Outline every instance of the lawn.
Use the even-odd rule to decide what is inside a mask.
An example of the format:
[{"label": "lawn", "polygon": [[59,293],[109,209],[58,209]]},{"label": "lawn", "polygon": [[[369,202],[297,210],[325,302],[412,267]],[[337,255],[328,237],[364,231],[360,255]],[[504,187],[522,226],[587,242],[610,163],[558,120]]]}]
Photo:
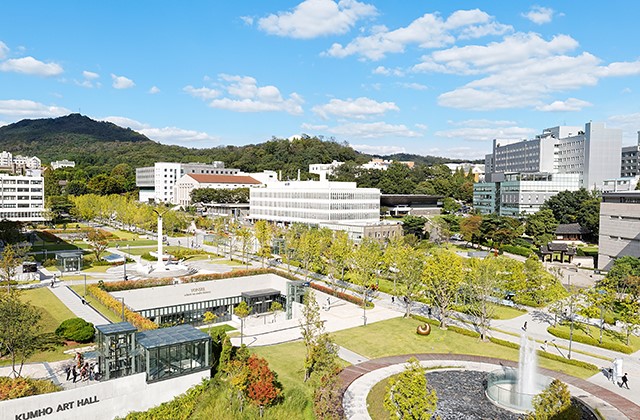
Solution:
[{"label": "lawn", "polygon": [[[526,311],[522,310],[512,307],[502,305],[494,304],[489,304],[489,307],[492,308],[493,312],[491,319],[502,320],[512,319],[518,317],[527,313]],[[471,309],[467,306],[460,306],[456,308],[460,312],[464,313],[471,314]]]},{"label": "lawn", "polygon": [[[20,298],[24,301],[29,302],[34,306],[40,309],[42,313],[42,332],[54,332],[61,322],[67,319],[75,317],[75,315],[47,288],[36,288],[21,292]],[[81,344],[73,346],[58,346],[55,351],[37,352],[27,359],[27,362],[49,362],[67,359],[73,357],[62,352],[80,346],[84,346],[87,344]],[[6,365],[11,362],[3,360],[0,365]]]},{"label": "lawn", "polygon": [[[364,327],[358,327],[337,332],[332,334],[337,344],[371,359],[386,356],[419,353],[438,353],[467,354],[499,358],[517,361],[519,356],[518,350],[510,348],[489,342],[481,342],[476,338],[466,336],[437,328],[433,328],[430,336],[420,336],[416,334],[416,327],[423,323],[414,319],[400,318],[395,318],[390,320],[374,323]],[[552,360],[540,359],[540,366],[572,375],[581,378],[587,378],[593,375],[594,371]]]},{"label": "lawn", "polygon": [[[590,325],[574,323],[573,337],[574,341],[583,342],[597,346],[600,335],[600,328]],[[626,345],[626,337],[624,333],[619,333],[615,331],[605,329],[603,333],[603,344],[608,343],[618,345]],[[633,350],[633,352],[640,350],[640,337],[631,334],[629,340],[629,345]],[[570,326],[558,324],[558,329],[559,329],[568,336],[570,332]],[[592,343],[594,339],[597,343]],[[553,334],[550,330],[549,332]]]}]

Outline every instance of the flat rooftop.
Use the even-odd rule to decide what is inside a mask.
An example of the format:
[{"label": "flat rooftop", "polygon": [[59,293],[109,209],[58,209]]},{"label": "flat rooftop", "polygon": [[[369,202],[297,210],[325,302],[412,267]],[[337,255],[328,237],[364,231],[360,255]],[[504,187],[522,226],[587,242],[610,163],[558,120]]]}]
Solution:
[{"label": "flat rooftop", "polygon": [[113,297],[124,298],[125,305],[135,311],[179,305],[240,296],[244,293],[262,291],[266,289],[274,289],[286,295],[286,284],[292,281],[274,274],[260,274],[262,275],[238,277],[226,279],[168,285],[115,292],[110,293]]},{"label": "flat rooftop", "polygon": [[183,343],[209,339],[209,335],[201,330],[197,329],[190,325],[183,324],[177,326],[139,332],[136,336],[136,340],[138,344],[147,349],[168,346]]}]

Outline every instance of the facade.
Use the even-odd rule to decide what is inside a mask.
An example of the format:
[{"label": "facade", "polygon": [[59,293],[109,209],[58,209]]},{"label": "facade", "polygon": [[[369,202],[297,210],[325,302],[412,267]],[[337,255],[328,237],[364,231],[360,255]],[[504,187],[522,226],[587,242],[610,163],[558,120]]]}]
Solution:
[{"label": "facade", "polygon": [[29,157],[18,155],[14,155],[9,152],[3,151],[0,155],[0,167],[6,168],[10,168],[14,172],[26,169],[41,170],[41,160],[35,156]]},{"label": "facade", "polygon": [[356,243],[360,243],[364,238],[368,238],[385,243],[395,237],[403,236],[403,230],[401,222],[385,221],[381,221],[374,223],[322,223],[317,226],[320,228],[327,228],[334,231],[345,231],[348,235],[349,239]]},{"label": "facade", "polygon": [[640,175],[640,130],[638,133],[638,143],[635,145],[622,147],[621,162],[621,171],[620,176],[624,178],[629,177],[635,177]]},{"label": "facade", "polygon": [[24,175],[15,175],[0,173],[0,220],[7,219],[7,220],[25,222],[39,222],[45,220],[44,193],[44,179],[40,170],[26,170]]},{"label": "facade", "polygon": [[223,162],[216,161],[212,164],[190,163],[156,162],[153,167],[144,167],[136,169],[136,184],[139,189],[139,201],[144,202],[159,202],[172,203],[174,198],[174,189],[176,182],[186,174],[206,174],[229,175],[235,175],[240,171],[237,169],[225,168]]},{"label": "facade", "polygon": [[345,162],[339,162],[334,160],[332,163],[326,164],[309,164],[309,173],[321,175],[321,176],[332,175],[334,170]]},{"label": "facade", "polygon": [[361,168],[366,169],[387,170],[389,166],[393,163],[398,163],[403,164],[411,168],[415,167],[415,162],[411,161],[401,161],[385,160],[378,158],[373,158],[371,161],[365,164],[361,165]]},{"label": "facade", "polygon": [[380,206],[388,208],[389,215],[396,216],[412,215],[419,216],[432,215],[441,213],[443,196],[415,194],[382,194],[380,198]]},{"label": "facade", "polygon": [[174,197],[171,203],[184,206],[191,204],[191,192],[195,189],[205,188],[222,189],[248,188],[260,185],[260,182],[249,176],[233,175],[197,174],[187,174],[182,177],[175,183],[174,190]]},{"label": "facade", "polygon": [[598,270],[610,270],[615,259],[624,256],[640,257],[640,191],[630,191],[626,192],[608,193],[603,194],[600,209],[599,238]]},{"label": "facade", "polygon": [[580,187],[580,178],[578,174],[524,173],[515,173],[511,174],[504,174],[504,180],[486,183],[478,183],[474,185],[474,205],[477,210],[484,214],[496,213],[502,216],[518,217],[524,214],[532,214],[537,212],[546,200],[562,191],[577,191]]},{"label": "facade", "polygon": [[637,186],[640,181],[640,174],[632,177],[626,177],[614,179],[605,180],[601,190],[603,193],[608,192],[619,192],[630,191],[635,190]]},{"label": "facade", "polygon": [[250,193],[250,213],[249,218],[253,220],[264,220],[288,224],[293,223],[300,223],[312,225],[317,225],[321,223],[375,223],[379,221],[380,203],[380,190],[373,188],[357,188],[356,182],[306,181],[274,182],[260,188],[251,188]]},{"label": "facade", "polygon": [[56,161],[52,161],[51,163],[51,167],[53,170],[67,167],[71,167],[71,168],[75,167],[75,162],[73,161],[68,160],[64,159],[65,160]]},{"label": "facade", "polygon": [[449,164],[445,164],[453,173],[461,169],[465,174],[469,174],[469,173],[473,174],[474,178],[474,182],[476,182],[484,180],[485,170],[485,164],[461,163],[451,163]]}]

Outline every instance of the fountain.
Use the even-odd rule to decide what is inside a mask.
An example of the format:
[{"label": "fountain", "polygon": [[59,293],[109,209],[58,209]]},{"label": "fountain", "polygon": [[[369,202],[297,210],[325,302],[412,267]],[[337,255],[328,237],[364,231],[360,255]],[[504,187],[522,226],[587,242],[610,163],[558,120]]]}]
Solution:
[{"label": "fountain", "polygon": [[491,401],[498,405],[511,410],[521,412],[527,412],[532,410],[532,403],[533,397],[541,392],[550,382],[550,378],[543,376],[537,375],[537,357],[535,345],[535,341],[522,334],[521,339],[518,368],[506,368],[496,371],[490,373],[487,381],[486,394]]}]

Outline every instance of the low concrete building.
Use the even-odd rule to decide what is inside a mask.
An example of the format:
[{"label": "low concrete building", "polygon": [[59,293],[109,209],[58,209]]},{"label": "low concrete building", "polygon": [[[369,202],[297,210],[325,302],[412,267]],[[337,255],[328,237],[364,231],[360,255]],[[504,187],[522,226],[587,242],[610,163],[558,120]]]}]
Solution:
[{"label": "low concrete building", "polygon": [[625,256],[631,256],[640,258],[640,191],[630,191],[626,192],[604,193],[600,207],[599,240],[598,269],[609,270],[612,266],[615,259]]},{"label": "low concrete building", "polygon": [[262,184],[258,181],[250,176],[231,175],[203,174],[197,174],[194,173],[185,175],[178,180],[175,185],[172,204],[187,206],[191,204],[191,192],[195,189],[205,188],[216,189],[225,189],[248,188]]}]

